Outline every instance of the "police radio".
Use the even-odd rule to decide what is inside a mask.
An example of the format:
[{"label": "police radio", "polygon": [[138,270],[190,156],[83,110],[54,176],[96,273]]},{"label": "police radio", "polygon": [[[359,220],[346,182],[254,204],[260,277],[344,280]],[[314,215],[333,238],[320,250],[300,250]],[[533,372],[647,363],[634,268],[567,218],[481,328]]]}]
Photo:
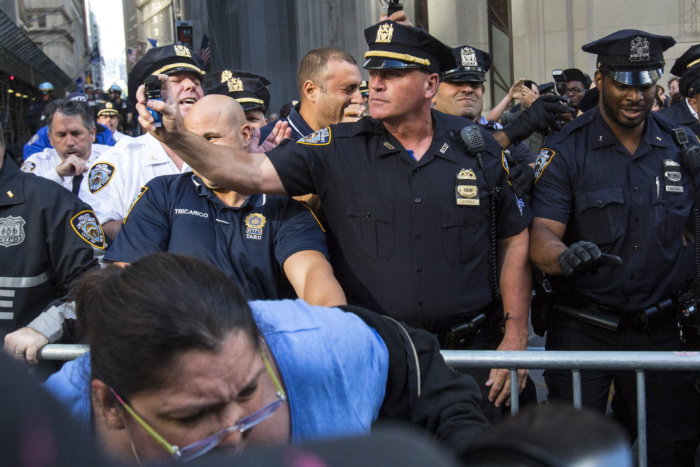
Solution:
[{"label": "police radio", "polygon": [[[157,100],[162,101],[161,94],[161,85],[160,81],[156,75],[149,75],[145,80],[144,84],[145,86],[145,96],[147,100]],[[160,113],[148,107],[149,112],[154,119],[153,126],[157,128],[162,127],[162,121]]]}]

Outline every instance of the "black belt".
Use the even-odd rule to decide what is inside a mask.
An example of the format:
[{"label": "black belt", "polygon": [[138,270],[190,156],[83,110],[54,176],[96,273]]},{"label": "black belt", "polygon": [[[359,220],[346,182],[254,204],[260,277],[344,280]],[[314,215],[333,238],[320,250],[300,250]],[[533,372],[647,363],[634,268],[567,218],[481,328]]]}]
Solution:
[{"label": "black belt", "polygon": [[635,329],[646,333],[671,315],[673,317],[680,307],[672,298],[664,299],[648,307],[635,310],[622,310],[609,306],[596,304],[580,297],[572,300],[570,296],[567,300],[559,301],[554,305],[554,309],[560,313],[601,328],[615,332],[627,329]]}]

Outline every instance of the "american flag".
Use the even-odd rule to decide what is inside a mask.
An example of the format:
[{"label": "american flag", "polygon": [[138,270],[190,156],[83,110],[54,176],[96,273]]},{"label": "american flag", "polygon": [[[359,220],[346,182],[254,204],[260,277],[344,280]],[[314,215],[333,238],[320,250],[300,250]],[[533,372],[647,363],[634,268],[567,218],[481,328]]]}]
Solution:
[{"label": "american flag", "polygon": [[205,65],[210,63],[211,56],[211,49],[209,39],[205,33],[203,36],[199,53],[201,58]]}]

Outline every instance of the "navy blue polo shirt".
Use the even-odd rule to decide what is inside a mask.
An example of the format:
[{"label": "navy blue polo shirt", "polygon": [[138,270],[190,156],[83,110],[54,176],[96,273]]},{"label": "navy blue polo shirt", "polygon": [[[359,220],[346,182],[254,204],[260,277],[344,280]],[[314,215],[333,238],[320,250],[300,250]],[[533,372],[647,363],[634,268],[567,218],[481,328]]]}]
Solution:
[{"label": "navy blue polo shirt", "polygon": [[298,202],[287,197],[260,195],[250,196],[241,207],[228,207],[192,173],[155,177],[142,190],[125,219],[123,227],[115,242],[105,255],[105,260],[131,263],[150,253],[166,251],[195,256],[219,268],[241,286],[248,299],[275,299],[296,296],[282,269],[283,264],[292,255],[303,250],[316,250],[327,256],[325,234],[311,212]]},{"label": "navy blue polo shirt", "polygon": [[300,115],[296,108],[292,107],[289,114],[286,118],[273,121],[264,126],[261,130],[261,134],[260,141],[264,141],[273,129],[278,121],[287,121],[292,131],[291,139],[297,140],[314,132],[313,130]]},{"label": "navy blue polo shirt", "polygon": [[[489,283],[488,249],[489,241],[489,191],[486,180],[493,186],[503,189],[497,206],[497,238],[507,238],[522,232],[528,225],[531,218],[528,208],[520,205],[507,183],[500,146],[483,130],[488,148],[483,158],[486,174],[482,171],[474,157],[468,155],[458,133],[465,126],[474,124],[468,120],[431,111],[435,132],[431,146],[420,161],[415,161],[379,121],[366,117],[354,123],[343,123],[320,130],[297,142],[286,142],[268,154],[288,193],[292,195],[315,193],[320,196],[329,227],[329,247],[334,270],[350,302],[400,318],[425,319],[468,315],[493,301]],[[457,187],[464,183],[471,183],[468,204],[458,204]]]},{"label": "navy blue polo shirt", "polygon": [[681,151],[671,135],[672,122],[652,112],[646,117],[643,138],[635,154],[631,156],[617,139],[596,108],[577,118],[544,144],[536,165],[536,183],[532,200],[534,216],[561,222],[566,225],[564,241],[567,245],[583,240],[597,244],[603,252],[618,255],[624,260],[621,268],[606,267],[569,281],[571,286],[583,296],[599,304],[614,306],[624,310],[634,310],[652,305],[670,296],[682,288],[692,274],[693,248],[683,245],[682,234],[692,208],[697,181],[680,164]]}]

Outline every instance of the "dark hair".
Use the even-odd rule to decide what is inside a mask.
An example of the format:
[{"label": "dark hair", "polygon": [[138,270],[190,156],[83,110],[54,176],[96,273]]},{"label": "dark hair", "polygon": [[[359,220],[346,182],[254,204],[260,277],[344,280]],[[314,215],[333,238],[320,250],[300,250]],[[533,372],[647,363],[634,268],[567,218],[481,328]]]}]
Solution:
[{"label": "dark hair", "polygon": [[327,64],[330,60],[335,60],[344,61],[356,65],[357,63],[353,56],[344,51],[334,48],[325,47],[312,50],[304,56],[299,65],[297,73],[297,83],[299,95],[303,95],[302,87],[305,81],[310,80],[317,84],[323,89],[325,89],[324,71]]},{"label": "dark hair", "polygon": [[196,349],[216,353],[221,349],[222,341],[231,331],[238,330],[250,338],[252,344],[258,349],[260,335],[247,302],[239,287],[217,268],[196,258],[170,253],[153,253],[124,268],[111,265],[102,270],[86,274],[72,289],[71,296],[75,299],[77,318],[91,348],[92,377],[97,378],[112,386],[121,395],[127,398],[140,391],[162,387],[178,376],[168,371],[173,359],[184,351]]},{"label": "dark hair", "polygon": [[525,80],[522,84],[530,90],[534,87],[534,88],[538,88],[538,87],[537,83],[531,80]]},{"label": "dark hair", "polygon": [[50,115],[47,115],[47,125],[50,131],[53,118],[56,112],[58,112],[66,116],[71,117],[79,116],[83,121],[84,126],[91,131],[96,126],[91,112],[85,103],[73,100],[64,99],[56,101],[55,107]]}]

